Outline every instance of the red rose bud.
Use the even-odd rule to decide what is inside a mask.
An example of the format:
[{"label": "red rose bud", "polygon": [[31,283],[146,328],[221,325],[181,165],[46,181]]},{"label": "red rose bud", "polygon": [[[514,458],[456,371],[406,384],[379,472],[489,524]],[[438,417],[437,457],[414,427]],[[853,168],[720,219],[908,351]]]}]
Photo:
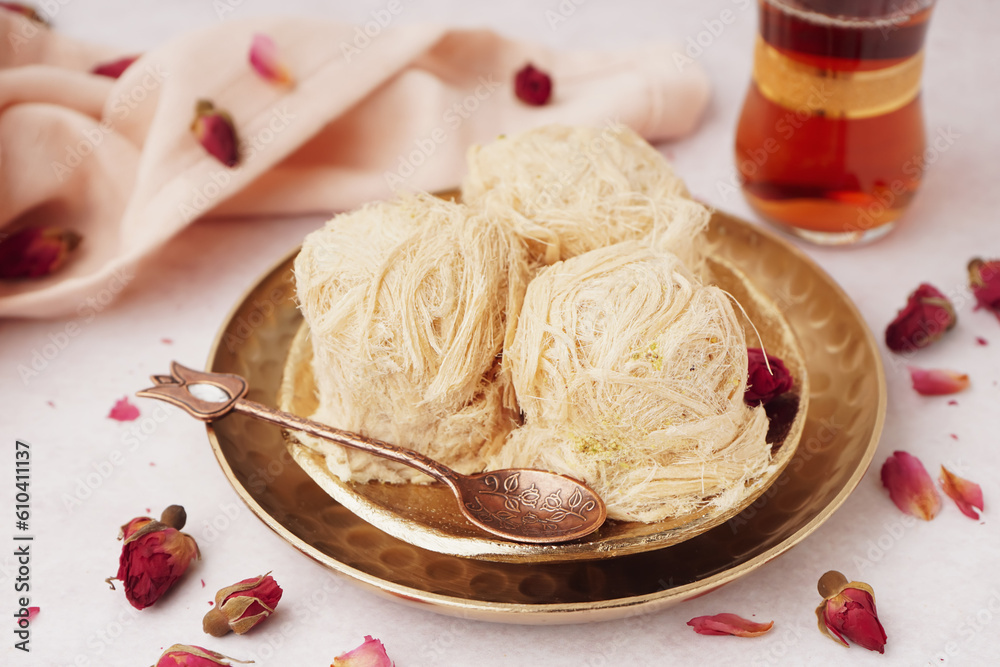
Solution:
[{"label": "red rose bud", "polygon": [[969,281],[970,287],[977,302],[976,309],[983,308],[988,309],[1000,319],[1000,260],[991,260],[985,261],[975,258],[968,263]]},{"label": "red rose bud", "polygon": [[535,106],[541,106],[547,104],[552,94],[552,80],[550,76],[529,63],[515,74],[515,93],[518,99],[527,104]]},{"label": "red rose bud", "polygon": [[248,662],[234,659],[198,646],[175,644],[167,649],[161,656],[154,667],[215,667],[219,665],[230,665],[234,663],[249,664]]},{"label": "red rose bud", "polygon": [[848,647],[847,639],[867,649],[883,653],[887,638],[876,612],[873,589],[869,585],[859,582],[848,582],[844,575],[836,571],[828,571],[819,579],[818,590],[824,600],[816,610],[819,628],[822,633]]},{"label": "red rose bud", "polygon": [[364,642],[358,647],[335,658],[331,667],[394,667],[394,663],[388,657],[382,642],[367,635]]},{"label": "red rose bud", "polygon": [[980,485],[955,475],[942,466],[939,482],[946,495],[954,501],[962,513],[973,519],[980,519],[979,514],[976,510],[983,511],[984,507],[983,493]]},{"label": "red rose bud", "polygon": [[186,521],[186,515],[182,507],[173,504],[163,512],[159,522],[147,517],[134,518],[122,527],[120,539],[124,539],[118,573],[107,580],[109,584],[115,579],[123,582],[127,599],[135,608],[140,610],[153,604],[183,575],[192,561],[200,556],[195,540],[189,535],[179,532]]},{"label": "red rose bud", "polygon": [[270,575],[266,575],[241,581],[234,585],[220,590],[215,597],[215,607],[206,614],[203,620],[203,630],[214,637],[222,637],[231,631],[242,635],[270,616],[274,611],[282,595],[282,590]]},{"label": "red rose bud", "polygon": [[889,493],[892,500],[901,511],[924,520],[932,520],[940,510],[941,500],[928,473],[919,459],[903,451],[895,451],[884,463],[881,470],[881,481]]},{"label": "red rose bud", "polygon": [[0,2],[0,8],[19,14],[27,18],[43,25],[48,25],[47,21],[33,8],[22,3],[4,2]]},{"label": "red rose bud", "polygon": [[233,122],[231,116],[224,111],[216,109],[211,101],[199,100],[196,105],[196,114],[190,128],[195,137],[210,154],[225,165],[231,167],[237,165],[239,161],[238,142]]},{"label": "red rose bud", "polygon": [[781,359],[764,353],[761,348],[748,348],[748,382],[744,396],[745,403],[752,405],[758,405],[767,403],[778,396],[792,389],[793,383],[792,376]]},{"label": "red rose bud", "polygon": [[254,70],[263,78],[269,82],[281,85],[290,85],[294,83],[294,79],[287,68],[280,60],[275,42],[267,35],[258,33],[253,36],[249,56],[249,61]]},{"label": "red rose bud", "polygon": [[773,627],[773,622],[757,623],[730,613],[722,613],[711,616],[702,616],[693,618],[686,624],[692,627],[696,633],[704,635],[728,635],[744,637],[755,637],[765,634]]},{"label": "red rose bud", "polygon": [[970,386],[969,375],[955,371],[940,369],[923,369],[910,366],[909,370],[913,388],[922,395],[944,395],[953,394],[964,390]]},{"label": "red rose bud", "polygon": [[886,347],[895,352],[911,352],[919,348],[923,348],[940,339],[946,331],[954,327],[958,319],[953,306],[946,296],[929,284],[923,283],[908,298],[907,303],[888,326],[885,333]]},{"label": "red rose bud", "polygon": [[72,230],[47,227],[33,227],[20,230],[0,240],[0,278],[5,279],[36,278],[48,275],[60,269],[81,241],[81,236]]},{"label": "red rose bud", "polygon": [[118,79],[127,68],[139,58],[139,56],[130,56],[97,65],[90,70],[92,74],[104,76],[115,79]]}]

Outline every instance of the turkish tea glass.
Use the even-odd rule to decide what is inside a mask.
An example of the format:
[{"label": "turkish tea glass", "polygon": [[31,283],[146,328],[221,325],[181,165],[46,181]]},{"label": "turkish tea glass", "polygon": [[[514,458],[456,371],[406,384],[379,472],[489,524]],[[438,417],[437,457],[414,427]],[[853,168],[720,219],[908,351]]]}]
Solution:
[{"label": "turkish tea glass", "polygon": [[924,122],[920,100],[925,37],[934,0],[759,0],[759,22],[752,79],[736,132],[736,161],[744,195],[753,209],[765,219],[801,237],[826,246],[870,241],[889,232],[914,198],[926,166]]}]

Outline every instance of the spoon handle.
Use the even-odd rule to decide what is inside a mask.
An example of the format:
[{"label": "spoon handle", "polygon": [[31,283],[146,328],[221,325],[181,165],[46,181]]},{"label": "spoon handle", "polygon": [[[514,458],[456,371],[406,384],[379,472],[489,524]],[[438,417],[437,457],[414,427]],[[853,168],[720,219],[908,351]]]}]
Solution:
[{"label": "spoon handle", "polygon": [[233,410],[249,416],[302,432],[380,457],[391,460],[416,469],[450,486],[454,487],[454,478],[458,473],[437,461],[418,452],[356,433],[346,431],[275,409],[244,398],[240,398],[233,404]]}]

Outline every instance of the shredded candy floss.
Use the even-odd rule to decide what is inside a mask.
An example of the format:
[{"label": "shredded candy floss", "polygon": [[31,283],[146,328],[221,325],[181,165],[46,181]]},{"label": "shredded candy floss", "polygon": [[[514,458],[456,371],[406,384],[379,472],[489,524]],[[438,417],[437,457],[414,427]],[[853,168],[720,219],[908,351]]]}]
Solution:
[{"label": "shredded candy floss", "polygon": [[[710,212],[687,197],[686,189],[662,157],[631,130],[547,127],[471,149],[461,205],[418,194],[339,215],[306,239],[295,266],[299,302],[310,334],[319,407],[313,419],[415,449],[465,473],[508,467],[542,467],[585,480],[605,499],[610,518],[650,522],[711,507],[731,508],[742,499],[746,485],[769,469],[768,421],[762,408],[746,406],[747,349],[741,324],[725,291],[701,283],[699,241]],[[405,467],[302,435],[301,441],[324,453],[329,469],[345,481],[426,482],[430,479]]]},{"label": "shredded candy floss", "polygon": [[[417,194],[388,203],[376,203],[334,218],[322,229],[309,235],[294,265],[300,307],[311,332],[314,371],[320,406],[313,419],[417,450],[463,473],[482,471],[486,456],[499,445],[516,422],[517,411],[508,377],[497,371],[507,332],[506,310],[519,308],[525,286],[527,265],[522,245],[499,224],[465,206]],[[391,482],[430,481],[427,477],[407,467],[311,438],[308,444],[324,452],[329,469],[342,478],[362,482],[374,479]]]},{"label": "shredded candy floss", "polygon": [[644,242],[629,242],[595,250],[547,268],[530,283],[513,342],[506,351],[525,424],[511,435],[500,453],[489,462],[490,468],[539,467],[586,480],[606,502],[610,518],[650,522],[696,510],[710,502],[726,508],[745,482],[764,473],[771,456],[765,441],[768,424],[764,409],[747,407],[743,399],[747,378],[747,356],[742,327],[724,291],[701,284],[676,256],[657,251]]},{"label": "shredded candy floss", "polygon": [[661,154],[626,126],[611,126],[601,129],[579,127],[545,126],[514,137],[503,137],[488,145],[472,147],[468,154],[468,173],[462,185],[462,200],[507,218],[521,236],[529,240],[537,260],[546,265],[593,249],[648,236],[695,268],[698,257],[696,242],[711,216],[705,207],[687,198],[687,189]]}]

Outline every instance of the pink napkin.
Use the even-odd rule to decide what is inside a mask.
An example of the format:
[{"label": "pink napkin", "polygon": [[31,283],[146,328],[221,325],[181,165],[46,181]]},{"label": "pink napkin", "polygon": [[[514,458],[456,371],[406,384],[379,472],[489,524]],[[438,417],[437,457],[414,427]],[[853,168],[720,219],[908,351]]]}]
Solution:
[{"label": "pink napkin", "polygon": [[[42,279],[0,282],[0,316],[44,317],[72,314],[87,297],[119,284],[142,258],[198,217],[300,214],[348,209],[401,188],[436,191],[458,185],[468,145],[548,123],[594,125],[623,122],[653,142],[681,136],[694,128],[710,95],[707,80],[698,66],[676,67],[673,48],[659,45],[621,53],[564,53],[500,37],[492,32],[419,25],[374,29],[320,20],[261,19],[227,23],[181,37],[143,55],[116,80],[87,73],[93,66],[121,56],[106,49],[76,42],[9,12],[0,11],[0,65],[0,228],[5,233],[40,224],[72,228],[84,237],[70,261],[56,273]],[[197,99],[207,99],[231,114],[244,149],[241,165],[229,169],[207,153],[189,130]],[[291,88],[268,83],[247,64],[253,34],[270,35],[297,83]],[[514,97],[513,74],[529,61],[553,76],[552,102],[542,107],[528,106]]]}]

